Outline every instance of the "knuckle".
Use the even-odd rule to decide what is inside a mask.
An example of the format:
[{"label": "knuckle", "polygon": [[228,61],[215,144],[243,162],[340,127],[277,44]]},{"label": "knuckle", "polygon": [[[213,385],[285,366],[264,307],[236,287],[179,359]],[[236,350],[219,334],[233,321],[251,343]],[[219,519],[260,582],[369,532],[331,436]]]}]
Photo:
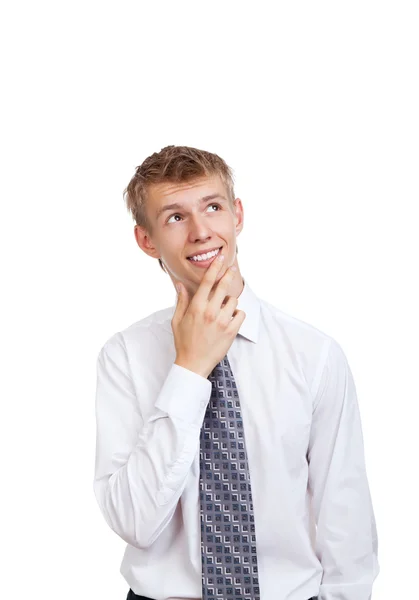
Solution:
[{"label": "knuckle", "polygon": [[200,305],[195,301],[191,301],[191,302],[188,308],[188,311],[190,315],[195,316],[200,312]]},{"label": "knuckle", "polygon": [[204,314],[204,316],[205,322],[209,323],[213,323],[216,319],[217,314],[216,316],[215,312],[208,309],[207,309]]},{"label": "knuckle", "polygon": [[220,317],[219,321],[218,322],[221,330],[223,330],[223,331],[227,329],[230,323],[231,318],[229,317]]}]

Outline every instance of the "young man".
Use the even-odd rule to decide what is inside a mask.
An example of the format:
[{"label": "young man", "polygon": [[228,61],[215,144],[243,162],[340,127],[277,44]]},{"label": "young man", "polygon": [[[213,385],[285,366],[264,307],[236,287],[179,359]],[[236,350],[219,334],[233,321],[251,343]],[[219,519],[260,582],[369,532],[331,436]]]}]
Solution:
[{"label": "young man", "polygon": [[220,156],[192,148],[169,146],[147,158],[137,169],[124,194],[135,223],[136,242],[145,253],[156,259],[180,291],[175,305],[149,315],[108,339],[98,355],[96,408],[97,437],[94,491],[106,523],[127,543],[120,570],[130,588],[127,599],[180,600],[203,598],[207,600],[370,600],[373,582],[379,572],[376,527],[365,467],[363,439],[355,385],[347,359],[340,345],[332,337],[285,313],[258,297],[242,276],[237,259],[237,237],[243,229],[243,202],[234,196],[232,172]]}]

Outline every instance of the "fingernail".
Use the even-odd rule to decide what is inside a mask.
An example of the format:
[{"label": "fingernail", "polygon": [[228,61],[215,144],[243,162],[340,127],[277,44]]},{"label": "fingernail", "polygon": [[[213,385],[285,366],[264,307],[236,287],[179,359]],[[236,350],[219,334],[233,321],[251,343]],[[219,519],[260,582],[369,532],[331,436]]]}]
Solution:
[{"label": "fingernail", "polygon": [[221,255],[217,255],[219,256],[217,257],[220,262],[222,262],[224,260],[225,256],[223,254],[219,254]]}]

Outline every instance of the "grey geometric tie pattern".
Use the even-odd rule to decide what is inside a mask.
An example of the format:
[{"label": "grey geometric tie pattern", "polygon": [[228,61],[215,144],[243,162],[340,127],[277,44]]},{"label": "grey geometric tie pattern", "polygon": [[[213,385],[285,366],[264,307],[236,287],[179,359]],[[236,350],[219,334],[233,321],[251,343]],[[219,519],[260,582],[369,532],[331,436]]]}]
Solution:
[{"label": "grey geometric tie pattern", "polygon": [[256,537],[250,478],[239,397],[235,381],[227,356],[216,365],[208,378],[212,384],[211,398],[207,407],[201,430],[200,445],[200,498],[202,573],[202,600],[260,600],[256,546]]}]

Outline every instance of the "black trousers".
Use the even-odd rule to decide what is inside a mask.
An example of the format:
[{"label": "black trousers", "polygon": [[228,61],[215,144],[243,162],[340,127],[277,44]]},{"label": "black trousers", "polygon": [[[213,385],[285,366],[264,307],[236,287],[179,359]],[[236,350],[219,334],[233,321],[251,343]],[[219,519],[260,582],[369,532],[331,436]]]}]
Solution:
[{"label": "black trousers", "polygon": [[[154,600],[140,595],[137,595],[130,589],[127,596],[126,600]],[[308,599],[309,600],[318,600],[318,598],[319,597],[315,596]]]}]

